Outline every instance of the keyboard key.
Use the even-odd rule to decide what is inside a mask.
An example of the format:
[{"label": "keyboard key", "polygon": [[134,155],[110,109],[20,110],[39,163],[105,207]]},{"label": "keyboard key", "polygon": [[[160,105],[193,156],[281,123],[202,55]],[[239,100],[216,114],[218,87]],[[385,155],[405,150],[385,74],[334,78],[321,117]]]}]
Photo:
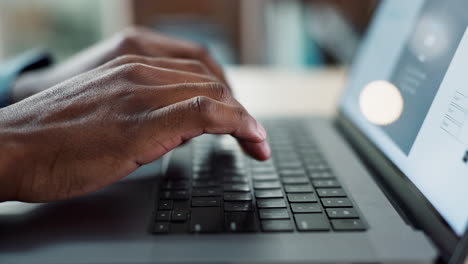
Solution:
[{"label": "keyboard key", "polygon": [[250,191],[250,187],[248,184],[236,183],[227,183],[229,184],[224,184],[224,191],[235,192],[246,192]]},{"label": "keyboard key", "polygon": [[190,210],[191,206],[191,201],[187,200],[182,201],[178,200],[180,201],[175,201],[173,202],[173,206],[172,210]]},{"label": "keyboard key", "polygon": [[237,175],[235,176],[224,176],[224,182],[227,183],[247,183],[249,181],[248,177],[244,176],[241,176]]},{"label": "keyboard key", "polygon": [[309,183],[309,179],[306,177],[285,177],[281,179],[284,184],[305,184]]},{"label": "keyboard key", "polygon": [[286,162],[296,162],[300,161],[300,160],[299,156],[295,153],[294,154],[294,150],[292,146],[290,146],[279,151],[277,148],[276,155],[276,159],[279,160]]},{"label": "keyboard key", "polygon": [[252,167],[272,167],[273,165],[273,163],[271,159],[270,160],[264,161],[250,160],[250,163]]},{"label": "keyboard key", "polygon": [[219,188],[213,187],[215,188],[194,188],[192,191],[192,196],[195,197],[205,197],[220,196],[221,194],[221,189]]},{"label": "keyboard key", "polygon": [[280,232],[293,231],[293,227],[291,221],[289,220],[263,220],[261,223],[262,229],[263,231],[268,232]]},{"label": "keyboard key", "polygon": [[257,207],[262,208],[285,208],[286,206],[284,199],[276,198],[272,198],[268,199],[257,199]]},{"label": "keyboard key", "polygon": [[161,222],[163,222],[170,221],[171,217],[171,212],[169,211],[158,211],[156,214],[156,221]]},{"label": "keyboard key", "polygon": [[255,196],[258,198],[278,198],[283,197],[283,192],[280,190],[282,189],[276,189],[272,190],[256,190],[255,192]]},{"label": "keyboard key", "polygon": [[289,193],[287,194],[289,202],[316,202],[317,200],[317,199],[314,194],[310,193]]},{"label": "keyboard key", "polygon": [[280,182],[276,181],[261,181],[259,182],[254,182],[254,188],[257,189],[272,189],[281,188],[281,186]]},{"label": "keyboard key", "polygon": [[221,185],[220,181],[216,180],[195,180],[197,181],[193,181],[192,184],[193,187],[202,187],[200,188],[209,187],[217,187]]},{"label": "keyboard key", "polygon": [[220,199],[215,197],[200,197],[196,198],[193,198],[192,201],[192,207],[219,207],[220,205]]},{"label": "keyboard key", "polygon": [[297,227],[299,231],[326,231],[330,229],[330,226],[327,218],[322,214],[316,213],[314,214],[295,214],[294,216],[296,224]]},{"label": "keyboard key", "polygon": [[225,229],[232,232],[254,232],[258,231],[258,226],[256,218],[255,212],[226,212],[225,215]]},{"label": "keyboard key", "polygon": [[196,180],[208,180],[213,179],[212,173],[210,172],[195,172],[194,174],[193,172],[192,178]]},{"label": "keyboard key", "polygon": [[289,214],[287,209],[260,209],[259,212],[260,219],[289,219]]},{"label": "keyboard key", "polygon": [[313,180],[312,182],[314,187],[319,188],[326,188],[341,187],[339,183],[335,180]]},{"label": "keyboard key", "polygon": [[183,210],[174,210],[172,213],[172,221],[175,222],[183,222],[187,220],[187,211]]},{"label": "keyboard key", "polygon": [[259,174],[272,173],[272,174],[276,172],[275,168],[273,167],[254,167],[253,166],[252,171],[254,174],[259,173]]},{"label": "keyboard key", "polygon": [[300,193],[313,192],[312,186],[308,184],[302,184],[298,185],[284,185],[285,191],[288,193]]},{"label": "keyboard key", "polygon": [[362,231],[366,230],[366,228],[360,219],[332,219],[331,222],[334,230],[339,231]]},{"label": "keyboard key", "polygon": [[358,218],[358,215],[356,211],[352,208],[327,208],[326,210],[329,218]]},{"label": "keyboard key", "polygon": [[210,175],[212,170],[209,164],[205,164],[207,165],[194,165],[193,168],[193,176],[198,175],[196,176],[203,174]]},{"label": "keyboard key", "polygon": [[252,200],[252,196],[250,192],[225,192],[224,195],[224,200],[227,201],[248,201]]},{"label": "keyboard key", "polygon": [[189,232],[189,222],[187,221],[183,222],[172,222],[170,225],[170,233],[173,234],[173,233],[178,234],[185,233]]},{"label": "keyboard key", "polygon": [[316,190],[319,197],[346,197],[346,195],[343,189],[339,188],[324,188],[320,189],[320,188]]},{"label": "keyboard key", "polygon": [[322,198],[321,200],[324,207],[352,207],[352,204],[350,200],[346,198]]},{"label": "keyboard key", "polygon": [[254,174],[253,176],[253,180],[256,181],[268,181],[277,180],[278,178],[279,177],[275,174]]},{"label": "keyboard key", "polygon": [[325,163],[325,161],[323,157],[317,152],[313,153],[311,153],[303,154],[304,161],[306,165],[309,164],[321,164]]},{"label": "keyboard key", "polygon": [[173,201],[171,200],[160,200],[158,203],[158,209],[163,210],[171,210],[173,206]]},{"label": "keyboard key", "polygon": [[315,179],[321,179],[332,178],[335,176],[329,171],[314,171],[309,173],[310,177],[310,178]]},{"label": "keyboard key", "polygon": [[306,172],[301,168],[297,169],[284,169],[279,171],[279,174],[283,177],[306,177]]},{"label": "keyboard key", "polygon": [[197,207],[191,209],[190,228],[191,232],[200,233],[210,233],[219,232],[223,231],[224,227],[224,217],[223,212],[220,207]]},{"label": "keyboard key", "polygon": [[187,181],[167,181],[169,182],[165,182],[161,187],[161,189],[166,190],[183,190],[188,189],[189,185],[189,182]]},{"label": "keyboard key", "polygon": [[283,170],[286,169],[301,169],[302,167],[302,163],[298,161],[293,161],[289,162],[283,161],[279,161],[277,165],[277,166]]},{"label": "keyboard key", "polygon": [[224,205],[224,210],[227,211],[253,211],[254,207],[252,203],[253,202],[225,202]]},{"label": "keyboard key", "polygon": [[219,168],[217,174],[222,175],[245,175],[246,171],[241,167],[234,167],[232,168]]},{"label": "keyboard key", "polygon": [[290,203],[292,212],[297,213],[315,213],[320,212],[322,211],[320,205],[317,203]]},{"label": "keyboard key", "polygon": [[171,191],[165,191],[160,193],[160,198],[172,200],[185,200],[189,199],[189,195],[188,191],[184,190],[175,190]]},{"label": "keyboard key", "polygon": [[307,164],[307,169],[313,171],[320,171],[329,170],[330,168],[325,164]]},{"label": "keyboard key", "polygon": [[157,222],[154,227],[153,232],[153,233],[160,234],[164,234],[169,232],[169,223],[167,222]]}]

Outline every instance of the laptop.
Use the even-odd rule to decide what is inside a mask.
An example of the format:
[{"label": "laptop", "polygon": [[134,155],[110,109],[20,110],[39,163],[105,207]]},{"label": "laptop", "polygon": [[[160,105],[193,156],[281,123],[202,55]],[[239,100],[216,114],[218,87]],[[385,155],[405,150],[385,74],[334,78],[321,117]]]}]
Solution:
[{"label": "laptop", "polygon": [[234,140],[227,136],[204,135],[174,150],[162,160],[143,167],[123,180],[85,197],[47,204],[4,203],[0,205],[0,263],[422,263],[449,262],[455,252],[458,260],[463,261],[466,248],[461,245],[468,221],[468,73],[468,2],[461,0],[389,0],[382,1],[354,60],[336,118],[313,117],[269,118],[262,120],[268,131],[273,157],[267,162],[254,161],[242,153]]}]

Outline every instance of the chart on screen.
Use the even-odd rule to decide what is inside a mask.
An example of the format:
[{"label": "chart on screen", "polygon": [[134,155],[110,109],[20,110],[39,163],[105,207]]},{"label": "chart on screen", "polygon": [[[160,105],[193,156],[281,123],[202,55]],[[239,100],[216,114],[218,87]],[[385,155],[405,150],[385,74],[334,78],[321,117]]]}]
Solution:
[{"label": "chart on screen", "polygon": [[468,27],[463,37],[461,40],[453,60],[449,67],[443,83],[440,88],[440,92],[448,91],[446,103],[447,107],[442,120],[441,127],[444,130],[456,140],[462,144],[468,149],[468,72],[465,66],[466,61],[468,58]]},{"label": "chart on screen", "polygon": [[468,86],[464,89],[460,89],[455,92],[449,105],[443,121],[441,127],[443,129],[455,138],[455,139],[464,144],[468,147]]}]

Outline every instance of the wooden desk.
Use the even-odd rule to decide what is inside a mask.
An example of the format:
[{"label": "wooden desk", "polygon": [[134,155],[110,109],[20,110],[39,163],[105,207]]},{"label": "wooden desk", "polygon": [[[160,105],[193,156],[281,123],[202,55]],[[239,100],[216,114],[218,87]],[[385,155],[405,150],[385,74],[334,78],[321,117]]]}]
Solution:
[{"label": "wooden desk", "polygon": [[256,116],[277,115],[281,116],[310,114],[333,115],[336,111],[336,106],[342,89],[344,84],[345,70],[342,68],[321,68],[306,70],[294,70],[260,67],[241,66],[243,67],[232,67],[227,69],[227,76],[239,101],[246,107],[249,112]]}]

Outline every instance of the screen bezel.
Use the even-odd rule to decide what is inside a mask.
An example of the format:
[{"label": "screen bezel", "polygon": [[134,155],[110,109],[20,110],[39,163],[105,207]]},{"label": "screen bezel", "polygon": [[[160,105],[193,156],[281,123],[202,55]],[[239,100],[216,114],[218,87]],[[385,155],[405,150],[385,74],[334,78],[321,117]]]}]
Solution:
[{"label": "screen bezel", "polygon": [[[381,183],[391,197],[405,213],[409,217],[412,224],[425,232],[439,249],[440,253],[444,260],[448,261],[455,249],[460,238],[449,225],[436,209],[432,205],[429,201],[409,179],[371,140],[347,115],[343,109],[343,98],[341,98],[335,123],[344,136],[348,139],[352,146],[359,154],[364,163],[373,171],[377,181]],[[382,7],[384,1],[381,1],[375,9],[371,22],[375,19],[378,9]],[[353,61],[360,49],[357,49],[354,55]],[[368,35],[366,31],[363,39]]]}]

